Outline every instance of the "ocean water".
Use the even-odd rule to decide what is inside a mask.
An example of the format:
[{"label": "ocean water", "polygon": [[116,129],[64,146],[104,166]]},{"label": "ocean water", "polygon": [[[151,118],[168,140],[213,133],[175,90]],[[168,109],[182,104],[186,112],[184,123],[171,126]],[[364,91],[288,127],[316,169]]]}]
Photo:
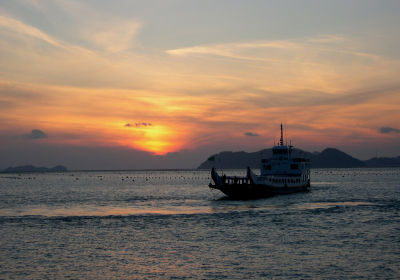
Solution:
[{"label": "ocean water", "polygon": [[[134,171],[0,174],[0,279],[262,279],[400,279],[400,168],[380,169],[314,169],[311,173],[311,191],[256,200],[230,200],[217,191],[211,191],[207,186],[210,181],[209,171],[187,170],[161,171]],[[245,170],[227,170],[227,175],[244,175]]]}]

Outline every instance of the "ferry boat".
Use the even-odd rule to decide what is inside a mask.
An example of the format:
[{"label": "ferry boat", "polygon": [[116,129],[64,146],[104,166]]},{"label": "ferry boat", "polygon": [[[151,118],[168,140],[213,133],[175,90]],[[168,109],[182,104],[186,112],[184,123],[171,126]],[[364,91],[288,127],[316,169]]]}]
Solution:
[{"label": "ferry boat", "polygon": [[310,163],[309,158],[292,158],[293,146],[288,146],[283,144],[283,129],[281,123],[281,135],[280,142],[272,148],[272,156],[267,159],[261,159],[260,175],[256,175],[248,166],[247,171],[247,176],[243,177],[228,177],[225,175],[221,176],[216,172],[215,168],[212,168],[211,175],[214,185],[210,183],[208,187],[219,190],[228,196],[236,198],[253,198],[266,197],[303,191],[306,191],[310,186]]}]

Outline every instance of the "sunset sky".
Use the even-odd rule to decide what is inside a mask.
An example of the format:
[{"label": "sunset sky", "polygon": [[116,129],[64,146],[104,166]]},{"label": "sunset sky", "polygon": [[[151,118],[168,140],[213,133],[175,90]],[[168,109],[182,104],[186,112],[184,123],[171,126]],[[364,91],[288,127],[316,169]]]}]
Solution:
[{"label": "sunset sky", "polygon": [[240,151],[253,152],[272,147],[279,139],[281,122],[285,128],[285,137],[297,148],[312,152],[330,147],[339,149],[359,159],[400,156],[400,1],[336,0],[299,1],[173,0],[147,1],[4,0],[0,0],[0,169],[27,164],[50,167],[60,164],[71,170],[104,169],[195,168],[211,155],[223,151]]}]

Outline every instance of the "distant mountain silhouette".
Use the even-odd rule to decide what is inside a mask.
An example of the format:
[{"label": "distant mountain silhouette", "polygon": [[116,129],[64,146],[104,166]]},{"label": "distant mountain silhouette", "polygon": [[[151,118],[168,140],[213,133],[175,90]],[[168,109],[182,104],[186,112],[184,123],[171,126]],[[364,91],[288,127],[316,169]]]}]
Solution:
[{"label": "distant mountain silhouette", "polygon": [[[217,168],[228,169],[240,169],[248,167],[253,168],[260,168],[261,158],[266,158],[272,155],[272,149],[265,149],[259,152],[250,153],[242,152],[224,152],[214,155],[214,161],[204,161],[197,169],[209,169],[216,165]],[[320,153],[312,153],[296,149],[293,150],[293,157],[306,157],[310,158],[311,168],[343,168],[366,167],[366,163],[351,156],[339,150],[332,148],[328,148]]]},{"label": "distant mountain silhouette", "polygon": [[6,173],[17,172],[60,172],[69,171],[63,166],[59,165],[55,167],[51,168],[39,167],[35,167],[31,165],[28,165],[24,166],[14,167],[9,167],[2,171],[2,172]]},{"label": "distant mountain silhouette", "polygon": [[310,157],[311,167],[318,168],[345,168],[364,167],[367,165],[362,161],[352,157],[349,155],[339,150],[332,148],[327,148],[317,155],[316,156]]},{"label": "distant mountain silhouette", "polygon": [[391,157],[393,158],[383,157],[378,158],[376,157],[372,158],[369,160],[365,161],[367,167],[400,167],[400,156],[398,157]]}]

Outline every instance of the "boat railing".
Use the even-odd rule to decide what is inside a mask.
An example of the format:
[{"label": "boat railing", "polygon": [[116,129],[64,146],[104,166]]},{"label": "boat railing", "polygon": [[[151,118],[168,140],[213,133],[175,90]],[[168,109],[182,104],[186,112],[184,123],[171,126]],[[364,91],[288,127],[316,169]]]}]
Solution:
[{"label": "boat railing", "polygon": [[267,178],[268,177],[299,177],[303,174],[297,173],[299,174],[290,174],[284,173],[286,174],[280,173],[274,173],[272,174],[268,174]]},{"label": "boat railing", "polygon": [[246,177],[227,176],[226,176],[223,177],[223,180],[224,184],[230,185],[233,184],[249,184],[249,179]]}]

